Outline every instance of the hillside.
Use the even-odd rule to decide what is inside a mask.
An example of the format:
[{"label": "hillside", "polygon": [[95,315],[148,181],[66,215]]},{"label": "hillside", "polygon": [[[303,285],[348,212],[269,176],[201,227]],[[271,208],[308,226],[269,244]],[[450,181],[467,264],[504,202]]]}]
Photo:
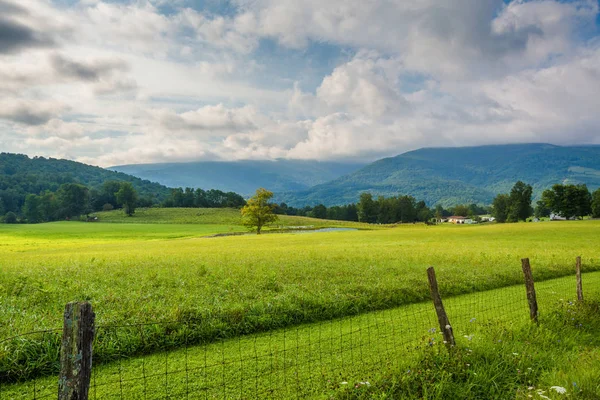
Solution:
[{"label": "hillside", "polygon": [[179,187],[208,188],[235,192],[244,195],[251,195],[258,187],[264,187],[276,192],[282,192],[307,190],[312,186],[327,182],[349,173],[354,172],[365,164],[351,163],[323,162],[296,160],[258,161],[246,160],[230,162],[200,162],[126,165],[112,167],[108,169],[129,174],[163,184],[170,187]]},{"label": "hillside", "polygon": [[6,153],[0,153],[0,197],[4,211],[18,211],[22,205],[26,194],[39,194],[47,190],[56,191],[63,183],[79,183],[92,188],[98,188],[105,182],[110,180],[131,182],[141,198],[151,198],[159,202],[170,195],[170,189],[165,186],[122,173],[106,170],[102,168],[67,160],[38,157],[30,158],[25,155]]},{"label": "hillside", "polygon": [[430,205],[438,204],[449,206],[461,203],[490,204],[496,194],[509,191],[513,184],[519,180],[529,183],[534,187],[534,196],[539,196],[543,190],[556,183],[586,183],[591,190],[600,186],[600,146],[584,146],[564,147],[545,144],[523,144],[452,148],[426,148],[379,160],[355,172],[302,192],[277,194],[277,200],[295,206],[311,205],[322,203],[328,206],[357,202],[360,193],[367,191],[377,195],[392,196],[400,194],[407,194],[426,201]]},{"label": "hillside", "polygon": [[[247,232],[248,228],[242,225],[240,210],[231,208],[139,208],[133,217],[127,217],[122,211],[117,210],[95,213],[100,222],[130,224],[173,224],[196,225],[205,225],[213,229],[220,228],[213,233],[230,232]],[[278,215],[278,221],[266,229],[289,228],[303,226],[311,226],[316,228],[331,227],[351,227],[359,229],[374,229],[383,228],[383,226],[373,226],[365,223],[329,220],[298,216]]]}]

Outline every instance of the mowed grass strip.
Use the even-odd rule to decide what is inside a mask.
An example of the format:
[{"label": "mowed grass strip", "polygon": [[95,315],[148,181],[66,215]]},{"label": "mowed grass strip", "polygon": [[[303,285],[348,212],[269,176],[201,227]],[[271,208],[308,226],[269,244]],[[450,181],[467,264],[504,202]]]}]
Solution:
[{"label": "mowed grass strip", "polygon": [[[479,226],[436,226],[412,225],[369,231],[227,237],[207,239],[196,236],[206,225],[56,223],[32,226],[0,227],[0,234],[9,244],[0,248],[0,339],[39,329],[60,327],[64,305],[71,300],[88,300],[94,304],[99,325],[170,321],[201,321],[201,327],[190,339],[171,327],[154,328],[145,333],[153,340],[127,339],[126,344],[97,348],[97,362],[108,361],[118,355],[132,355],[181,346],[187,340],[197,343],[378,310],[429,299],[425,267],[435,265],[443,295],[468,293],[522,282],[520,258],[530,256],[537,281],[571,273],[576,255],[583,255],[585,271],[600,269],[600,221],[582,221]],[[21,379],[55,369],[51,344],[23,340],[6,346],[0,357],[0,372],[11,379]],[[15,358],[13,345],[25,349]]]},{"label": "mowed grass strip", "polygon": [[[201,346],[189,346],[183,349],[144,357],[125,358],[95,368],[92,383],[91,398],[105,399],[224,398],[255,399],[270,398],[276,399],[306,397],[313,398],[329,398],[338,392],[345,393],[346,385],[377,385],[382,376],[409,370],[423,355],[424,348],[434,346],[442,340],[432,303],[424,302],[347,318],[283,329],[263,334],[245,336]],[[487,330],[498,343],[498,330],[489,327],[502,326],[518,329],[531,323],[523,285],[446,298],[445,303],[459,347],[483,346],[493,338],[486,336]],[[536,288],[541,315],[550,315],[559,303],[575,298],[575,278],[571,276],[538,283]],[[29,399],[43,396],[56,394],[56,377],[40,379],[17,385],[5,385],[0,392],[0,398]],[[587,299],[600,299],[600,272],[583,274]],[[135,328],[122,328],[121,335],[128,336],[135,334]],[[560,366],[538,365],[538,369],[546,371]],[[535,377],[541,376],[541,371],[524,371]],[[511,341],[511,335],[507,332],[501,339]],[[503,347],[510,349],[512,345],[508,342]],[[501,393],[509,398],[512,393]]]}]

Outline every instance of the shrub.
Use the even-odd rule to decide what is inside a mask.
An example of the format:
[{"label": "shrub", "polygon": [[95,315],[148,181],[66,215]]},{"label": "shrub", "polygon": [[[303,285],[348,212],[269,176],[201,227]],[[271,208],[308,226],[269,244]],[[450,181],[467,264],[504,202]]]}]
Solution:
[{"label": "shrub", "polygon": [[13,224],[17,223],[17,217],[15,213],[13,212],[9,212],[5,215],[4,220],[4,222],[8,224]]}]

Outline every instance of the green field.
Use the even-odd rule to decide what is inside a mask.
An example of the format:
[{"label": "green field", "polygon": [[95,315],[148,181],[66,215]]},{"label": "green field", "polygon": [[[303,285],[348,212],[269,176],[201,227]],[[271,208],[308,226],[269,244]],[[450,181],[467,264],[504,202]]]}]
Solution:
[{"label": "green field", "polygon": [[[151,209],[137,211],[135,217],[127,218],[116,212],[100,213],[98,223],[67,222],[35,225],[0,226],[0,339],[34,330],[60,327],[64,303],[75,300],[89,300],[94,304],[99,325],[164,321],[202,321],[202,329],[184,334],[169,326],[146,332],[152,340],[142,341],[133,337],[126,338],[127,345],[99,347],[96,351],[97,363],[106,363],[118,356],[139,354],[181,345],[185,342],[199,343],[391,308],[428,299],[425,267],[435,265],[442,294],[446,296],[502,287],[521,282],[520,258],[530,257],[537,281],[572,274],[575,256],[582,255],[585,271],[600,271],[600,221],[556,222],[469,226],[436,226],[410,225],[383,227],[300,218],[281,218],[280,226],[350,226],[372,230],[323,233],[290,233],[204,238],[214,233],[244,232],[235,210]],[[13,348],[0,349],[0,371],[15,379],[52,371],[52,363],[39,361],[52,350],[29,343],[19,343],[32,351],[17,359]]]},{"label": "green field", "polygon": [[[585,309],[565,300],[574,297],[575,278],[571,276],[538,283],[536,287],[542,322],[538,327],[530,322],[522,285],[452,297],[445,301],[457,341],[457,347],[449,357],[442,345],[440,332],[434,332],[437,322],[430,301],[334,320],[280,329],[271,332],[222,340],[202,346],[184,346],[180,349],[146,356],[120,359],[94,369],[91,399],[230,398],[389,398],[473,398],[527,398],[539,390],[557,399],[548,388],[557,384],[569,388],[569,396],[587,399],[600,392],[597,374],[600,340],[596,333],[600,326],[599,303],[592,303],[586,315]],[[0,398],[27,399],[56,394],[56,376],[16,384],[0,386]],[[600,300],[600,272],[584,274],[586,297]],[[119,330],[122,337],[136,336],[138,327],[123,327]],[[429,380],[429,395],[423,395],[423,379]],[[451,378],[453,373],[463,376],[457,380]],[[577,381],[577,387],[571,387],[573,379]],[[367,387],[359,382],[370,382]],[[396,388],[391,383],[404,385]]]}]

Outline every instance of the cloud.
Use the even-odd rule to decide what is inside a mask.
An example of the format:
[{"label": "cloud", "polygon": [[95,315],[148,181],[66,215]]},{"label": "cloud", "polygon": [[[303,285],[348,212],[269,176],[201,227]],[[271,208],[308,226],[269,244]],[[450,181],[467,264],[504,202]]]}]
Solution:
[{"label": "cloud", "polygon": [[47,47],[53,45],[53,41],[42,33],[22,24],[7,18],[4,13],[10,14],[11,9],[9,8],[10,4],[0,3],[0,28],[0,54],[5,53],[16,53],[28,48]]},{"label": "cloud", "polygon": [[206,106],[193,111],[189,111],[178,114],[168,110],[161,110],[156,112],[160,125],[168,129],[175,131],[185,130],[190,131],[200,131],[204,130],[215,131],[225,130],[232,131],[241,131],[256,128],[257,120],[261,118],[253,107],[249,106],[235,109],[228,109],[222,103],[214,106]]},{"label": "cloud", "polygon": [[97,81],[107,76],[111,75],[116,71],[127,71],[128,69],[127,64],[120,60],[95,60],[91,62],[80,62],[68,59],[58,54],[54,54],[51,58],[51,62],[57,75],[68,79],[71,78],[86,81]]},{"label": "cloud", "polygon": [[597,94],[600,90],[600,46],[597,23],[597,0],[446,0],[394,1],[326,0],[232,0],[227,13],[214,12],[214,8],[191,7],[199,3],[140,0],[123,2],[92,0],[57,4],[46,0],[0,0],[0,144],[6,149],[73,158],[105,166],[123,163],[204,159],[281,158],[370,160],[425,146],[470,145],[513,142],[600,143]]},{"label": "cloud", "polygon": [[51,6],[44,2],[32,0],[19,2],[8,0],[0,0],[0,54],[17,54],[29,49],[44,48],[55,48],[60,46],[63,40],[70,37],[72,27],[68,19],[59,13]]},{"label": "cloud", "polygon": [[13,101],[5,100],[0,103],[0,118],[20,124],[34,126],[44,124],[54,117],[60,115],[60,113],[64,111],[64,107],[55,103],[34,101],[15,100]]}]

